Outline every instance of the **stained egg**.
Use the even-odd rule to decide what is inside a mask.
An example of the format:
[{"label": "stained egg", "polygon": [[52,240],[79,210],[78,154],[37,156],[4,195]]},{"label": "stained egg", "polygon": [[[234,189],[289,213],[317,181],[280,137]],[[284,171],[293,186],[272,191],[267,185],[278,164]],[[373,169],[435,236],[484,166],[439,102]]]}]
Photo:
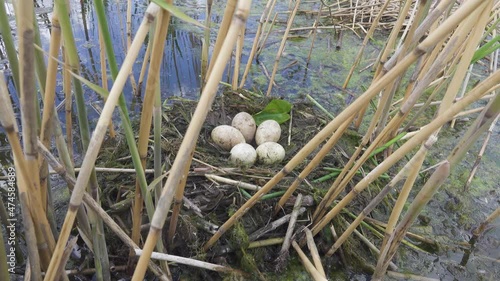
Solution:
[{"label": "stained egg", "polygon": [[278,122],[277,122],[273,120],[267,120],[263,122],[258,126],[258,127],[255,134],[255,138],[257,145],[260,145],[266,142],[276,142],[280,139],[281,133],[281,128]]},{"label": "stained egg", "polygon": [[245,143],[245,139],[242,134],[239,130],[233,127],[226,125],[220,125],[213,129],[211,133],[211,136],[214,142],[223,149],[229,151],[237,144],[241,143]]}]

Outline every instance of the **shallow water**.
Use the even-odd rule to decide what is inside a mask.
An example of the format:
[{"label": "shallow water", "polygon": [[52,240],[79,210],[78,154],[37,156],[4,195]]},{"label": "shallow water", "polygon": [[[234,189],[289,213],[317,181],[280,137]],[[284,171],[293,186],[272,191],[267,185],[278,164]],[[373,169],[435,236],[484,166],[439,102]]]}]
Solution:
[{"label": "shallow water", "polygon": [[[411,230],[426,235],[450,246],[434,254],[422,254],[404,247],[400,248],[402,253],[396,261],[402,271],[443,280],[500,280],[500,231],[498,219],[478,241],[474,250],[468,259],[464,259],[465,252],[454,246],[459,242],[468,242],[471,230],[497,207],[500,201],[499,188],[500,146],[499,129],[495,129],[477,174],[468,192],[463,191],[463,184],[467,178],[481,143],[477,143],[461,165],[455,168],[450,179],[425,209],[422,215],[429,219],[428,223],[415,225]],[[349,31],[343,31],[340,49],[335,49],[338,42],[335,31],[319,31],[309,65],[307,57],[312,37],[306,37],[289,40],[280,63],[273,94],[293,100],[304,99],[304,94],[310,94],[334,114],[340,111],[364,90],[369,84],[371,77],[369,70],[354,74],[347,92],[342,92],[341,88],[347,72],[362,42],[361,38]],[[174,96],[193,99],[198,98],[200,82],[200,58],[203,33],[201,29],[184,24],[180,20],[174,19],[165,44],[166,51],[162,64],[161,86],[163,98]],[[101,84],[99,49],[97,37],[97,20],[91,1],[73,1],[71,3],[71,19],[81,61],[81,72],[84,77],[97,84]],[[118,64],[122,64],[126,51],[125,27],[126,1],[107,1],[105,5]],[[444,158],[470,123],[458,123],[456,129],[446,130],[430,153],[426,166],[431,166]],[[41,27],[42,47],[47,51],[52,0],[35,1],[38,21]],[[261,11],[265,1],[255,1],[246,35],[242,63],[246,62]],[[263,73],[262,67],[254,63],[244,88],[257,92],[266,92],[268,80]],[[272,35],[258,60],[271,72],[281,36]],[[205,16],[204,1],[185,1],[182,8],[188,15],[202,22]],[[91,127],[99,116],[94,108],[103,106],[102,100],[89,89],[85,88]],[[133,96],[131,86],[127,82],[124,92],[132,118],[136,118],[141,109],[140,99]],[[380,50],[381,44],[377,39],[386,36],[381,32],[366,50],[361,68],[367,67]],[[0,130],[0,166],[6,167],[12,165],[6,136]],[[143,1],[133,1],[134,13],[132,24],[134,31],[139,26],[146,6]],[[213,11],[212,20],[216,29],[221,20],[224,1],[215,1]],[[5,69],[8,75],[8,68],[3,49],[3,43],[0,39],[0,69]],[[307,26],[312,18],[301,15],[297,20],[297,26]],[[369,280],[368,276],[354,273],[345,278],[351,280]],[[133,69],[137,81],[143,60],[139,58]],[[58,84],[56,104],[63,102],[62,85]],[[143,58],[146,44],[138,57]],[[216,34],[212,31],[211,38],[213,44]],[[64,125],[64,115],[61,110],[60,117]],[[12,80],[8,79],[9,87],[13,88]],[[311,9],[318,6],[305,3]],[[285,26],[281,25],[276,29],[283,30]],[[287,10],[284,5],[280,10]]]}]

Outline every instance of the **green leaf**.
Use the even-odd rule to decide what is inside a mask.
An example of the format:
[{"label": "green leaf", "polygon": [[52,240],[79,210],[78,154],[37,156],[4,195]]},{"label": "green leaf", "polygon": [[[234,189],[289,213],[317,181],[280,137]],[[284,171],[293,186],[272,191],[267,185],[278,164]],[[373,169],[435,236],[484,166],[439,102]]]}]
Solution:
[{"label": "green leaf", "polygon": [[500,35],[497,35],[497,36],[493,38],[488,42],[482,46],[478,49],[476,51],[471,61],[471,63],[475,63],[479,60],[487,56],[495,51],[499,48],[500,48]]},{"label": "green leaf", "polygon": [[290,119],[289,113],[293,105],[287,101],[279,99],[274,99],[261,111],[253,115],[255,121],[258,126],[263,122],[267,120],[275,120],[280,124],[285,122]]},{"label": "green leaf", "polygon": [[196,25],[205,29],[206,28],[208,28],[201,23],[188,16],[183,12],[179,9],[173,5],[165,2],[162,0],[151,0],[157,5],[171,13],[172,15],[188,23]]}]

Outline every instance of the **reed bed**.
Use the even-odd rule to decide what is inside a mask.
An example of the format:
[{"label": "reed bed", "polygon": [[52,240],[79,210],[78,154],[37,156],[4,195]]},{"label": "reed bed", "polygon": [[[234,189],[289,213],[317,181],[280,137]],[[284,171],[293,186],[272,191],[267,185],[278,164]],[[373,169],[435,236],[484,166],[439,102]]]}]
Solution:
[{"label": "reed bed", "polygon": [[[486,136],[463,190],[469,190],[500,113],[498,50],[499,0],[450,1],[317,1],[290,1],[286,13],[278,1],[268,0],[257,24],[252,46],[245,46],[245,36],[249,34],[248,16],[253,10],[251,1],[227,0],[219,30],[212,29],[213,2],[207,1],[204,25],[188,17],[170,1],[155,0],[149,4],[137,31],[131,31],[132,1],[127,1],[126,30],[127,54],[120,68],[116,61],[103,1],[94,1],[99,27],[102,87],[82,78],[79,57],[69,18],[70,7],[66,1],[56,0],[51,19],[50,48],[42,50],[32,1],[19,1],[15,8],[18,56],[8,29],[4,0],[0,0],[0,29],[10,65],[14,88],[9,90],[0,71],[0,123],[7,136],[13,154],[24,237],[18,240],[28,252],[23,269],[31,280],[69,280],[69,275],[93,274],[96,280],[113,280],[117,278],[175,280],[183,277],[216,280],[222,276],[247,279],[276,280],[300,262],[313,280],[336,280],[333,263],[372,275],[373,281],[389,277],[433,280],[427,277],[401,273],[394,259],[402,245],[426,254],[438,244],[434,239],[413,234],[409,229],[481,136]],[[244,168],[227,166],[227,154],[211,141],[210,132],[217,125],[230,123],[230,117],[243,110],[255,115],[274,99],[284,55],[292,37],[301,35],[309,41],[306,69],[323,30],[332,29],[337,36],[349,29],[365,37],[340,89],[346,93],[362,62],[364,50],[376,32],[385,30],[386,40],[373,64],[372,80],[341,112],[330,112],[308,91],[305,101],[295,102],[279,142],[286,148],[285,164]],[[176,98],[162,99],[160,75],[170,75],[160,68],[167,36],[173,17],[199,27],[203,36],[199,101]],[[432,170],[423,168],[447,128],[463,115],[475,117],[454,148],[441,153],[440,161]],[[66,183],[69,193],[64,221],[57,226],[50,172],[56,172]],[[84,84],[106,101],[94,130],[89,126]],[[245,88],[256,61],[262,68],[273,67],[262,95]],[[135,95],[143,98],[139,122],[132,121],[122,92],[127,81],[132,82]],[[470,252],[487,227],[500,215],[498,207],[475,226],[470,243],[452,245]],[[69,257],[77,244],[92,252],[93,264],[79,271]],[[61,77],[66,100],[64,124],[55,106],[57,78]],[[476,83],[471,82],[471,68],[490,62],[490,67]],[[74,134],[82,141],[82,167],[75,169]],[[142,48],[146,52],[137,84],[132,69]],[[224,71],[232,77],[225,93],[218,93]],[[75,99],[79,132],[72,127],[72,95]],[[2,280],[18,275],[1,264],[0,276]],[[269,50],[266,43],[270,37],[280,38],[277,50]],[[121,122],[112,122],[113,110],[118,106]],[[297,17],[311,18],[304,26],[297,26]],[[267,61],[258,58],[265,51],[275,59]],[[108,69],[114,82],[108,93],[107,76]],[[18,95],[19,109],[13,107],[10,99]],[[15,110],[20,111],[21,127],[16,123]],[[4,210],[0,208],[3,224],[7,224]]]}]

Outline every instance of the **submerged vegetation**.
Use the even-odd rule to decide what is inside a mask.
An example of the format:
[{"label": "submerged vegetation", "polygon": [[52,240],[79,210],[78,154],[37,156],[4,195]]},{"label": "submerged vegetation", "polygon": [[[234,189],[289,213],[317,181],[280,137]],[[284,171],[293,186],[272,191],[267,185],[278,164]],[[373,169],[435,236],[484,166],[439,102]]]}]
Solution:
[{"label": "submerged vegetation", "polygon": [[[155,0],[148,4],[138,30],[131,30],[132,0],[127,3],[126,58],[118,65],[103,0],[93,1],[99,27],[101,85],[84,78],[69,15],[71,1],[55,0],[51,17],[50,48],[43,50],[32,1],[14,1],[17,41],[12,37],[4,0],[0,0],[0,30],[9,64],[11,87],[0,74],[0,123],[8,139],[14,164],[6,173],[9,180],[2,204],[3,239],[17,245],[5,251],[13,254],[0,264],[0,281],[21,276],[35,280],[85,280],[90,273],[98,280],[177,280],[181,278],[217,280],[223,278],[317,280],[353,279],[352,274],[371,275],[372,281],[387,278],[429,280],[422,269],[412,267],[403,257],[398,265],[394,258],[408,249],[421,253],[434,253],[444,247],[464,251],[461,265],[465,266],[479,238],[500,214],[499,209],[475,215],[476,223],[465,217],[457,218],[469,226],[470,242],[450,236],[436,238],[425,208],[429,205],[459,214],[472,195],[471,185],[500,113],[498,54],[499,0],[438,1],[290,1],[286,3],[227,0],[220,23],[212,23],[212,0],[207,1],[205,22],[193,20],[169,0]],[[251,114],[258,123],[270,118],[281,122],[282,137],[278,142],[287,150],[284,162],[278,165],[255,165],[248,168],[230,167],[227,154],[210,139],[210,132],[216,125],[231,124],[231,118],[243,110]],[[200,29],[202,44],[200,67],[200,94],[197,101],[171,97],[164,100],[160,76],[166,76],[161,61],[170,51],[164,46],[174,18]],[[297,63],[306,74],[316,62],[322,64],[307,88],[299,88],[302,101],[280,102],[277,88],[294,78]],[[326,31],[336,35],[336,48],[348,48],[355,57],[340,57],[328,52],[317,41]],[[88,101],[83,88],[89,88],[105,101],[97,123],[89,122]],[[471,172],[456,171],[458,165],[482,135],[486,135]],[[314,95],[318,76],[331,86],[336,110],[323,106],[325,99]],[[464,116],[472,116],[452,149],[438,146]],[[138,118],[131,118],[123,92],[127,82],[143,108]],[[445,203],[439,189],[449,179],[466,193]],[[308,45],[306,56],[289,61],[286,47],[296,40]],[[57,114],[55,99],[57,84],[63,84],[65,115]],[[365,38],[359,47],[340,44],[346,31]],[[62,196],[51,171],[63,179],[70,195]],[[366,62],[365,50],[370,43],[380,47],[380,52]],[[10,231],[8,219],[18,215],[23,227]],[[262,4],[257,25],[249,24],[249,14]],[[481,77],[472,77],[472,68],[483,68]],[[498,270],[491,270],[485,278],[500,278]],[[133,65],[142,61],[141,73],[134,73]],[[66,214],[58,216],[60,204],[67,206]],[[253,44],[245,46],[245,36],[252,36]],[[72,150],[77,139],[82,152]],[[121,120],[112,118],[116,107]],[[108,73],[113,81],[111,88],[107,85]],[[499,184],[484,179],[485,186]],[[19,211],[8,200],[19,202]],[[280,38],[271,45],[268,38]],[[73,112],[79,126],[73,126]]]}]

